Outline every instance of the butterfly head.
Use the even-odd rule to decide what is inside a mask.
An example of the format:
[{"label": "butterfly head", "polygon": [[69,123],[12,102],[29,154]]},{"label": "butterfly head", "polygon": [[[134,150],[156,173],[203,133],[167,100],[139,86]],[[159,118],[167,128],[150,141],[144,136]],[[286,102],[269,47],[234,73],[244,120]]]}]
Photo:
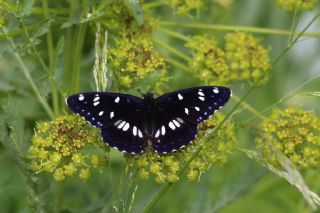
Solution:
[{"label": "butterfly head", "polygon": [[144,96],[144,104],[145,102],[146,110],[149,112],[151,112],[151,110],[154,104],[154,100],[153,93],[149,92],[147,92]]},{"label": "butterfly head", "polygon": [[149,101],[154,100],[153,93],[149,92],[148,92],[144,95],[144,99],[148,101],[151,100]]}]

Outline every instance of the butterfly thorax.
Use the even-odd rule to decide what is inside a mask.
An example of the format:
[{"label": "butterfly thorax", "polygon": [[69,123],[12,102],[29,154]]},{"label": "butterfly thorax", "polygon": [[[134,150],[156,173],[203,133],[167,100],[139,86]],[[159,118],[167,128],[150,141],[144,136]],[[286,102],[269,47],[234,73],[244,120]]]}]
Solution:
[{"label": "butterfly thorax", "polygon": [[145,115],[145,122],[146,122],[144,126],[145,127],[145,131],[150,137],[153,133],[154,129],[154,124],[152,123],[154,114],[154,108],[155,100],[153,96],[153,93],[149,92],[144,95],[144,99]]}]

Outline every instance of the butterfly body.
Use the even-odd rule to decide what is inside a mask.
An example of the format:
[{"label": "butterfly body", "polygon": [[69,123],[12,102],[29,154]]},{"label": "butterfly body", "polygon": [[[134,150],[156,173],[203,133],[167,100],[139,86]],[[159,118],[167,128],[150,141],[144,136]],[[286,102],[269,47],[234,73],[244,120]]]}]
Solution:
[{"label": "butterfly body", "polygon": [[92,125],[100,129],[103,140],[110,146],[116,148],[121,151],[133,154],[139,154],[143,152],[148,145],[150,140],[152,149],[157,152],[164,154],[176,151],[191,143],[195,138],[197,134],[197,125],[207,119],[223,106],[229,99],[231,95],[231,90],[225,87],[211,86],[205,87],[196,87],[168,93],[156,98],[150,92],[145,94],[143,99],[132,95],[117,93],[97,92],[81,93],[73,95],[67,98],[67,103],[71,110],[83,117]]},{"label": "butterfly body", "polygon": [[144,106],[145,120],[144,129],[148,136],[151,137],[154,131],[154,123],[153,121],[155,116],[154,115],[155,111],[156,113],[155,106],[155,100],[153,96],[153,93],[149,92],[144,95]]}]

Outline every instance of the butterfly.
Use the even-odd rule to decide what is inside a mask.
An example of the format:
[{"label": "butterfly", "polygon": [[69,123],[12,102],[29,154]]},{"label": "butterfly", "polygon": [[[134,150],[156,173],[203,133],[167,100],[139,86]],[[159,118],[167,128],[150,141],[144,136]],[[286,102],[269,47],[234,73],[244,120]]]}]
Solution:
[{"label": "butterfly", "polygon": [[120,151],[132,154],[140,154],[144,152],[148,146],[148,141],[151,141],[151,147],[155,152],[163,154],[174,152],[184,147],[192,142],[195,138],[198,132],[197,125],[206,120],[226,104],[232,94],[231,89],[221,86],[203,86],[184,89],[165,94],[155,98],[151,92],[145,94],[143,99],[132,95],[118,93],[100,92],[93,92],[81,93],[69,96],[66,101],[67,104],[71,110],[81,116],[88,122],[95,127],[99,128],[104,142]]}]

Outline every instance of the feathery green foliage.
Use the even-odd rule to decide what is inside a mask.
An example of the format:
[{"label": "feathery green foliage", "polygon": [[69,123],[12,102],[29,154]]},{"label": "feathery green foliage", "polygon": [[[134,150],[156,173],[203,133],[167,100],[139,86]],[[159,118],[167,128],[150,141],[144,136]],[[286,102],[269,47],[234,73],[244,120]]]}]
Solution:
[{"label": "feathery green foliage", "polygon": [[[92,1],[59,1],[35,0],[14,1],[0,1],[0,153],[0,206],[3,212],[20,212],[29,210],[33,212],[174,212],[178,209],[188,212],[252,212],[252,203],[263,212],[310,212],[319,208],[320,147],[319,94],[319,34],[315,26],[320,16],[318,1],[311,0],[270,1],[198,0],[150,1],[120,0]],[[224,109],[199,126],[199,133],[193,143],[178,152],[162,155],[156,153],[149,149],[141,155],[123,154],[103,143],[98,130],[86,123],[84,119],[71,113],[64,101],[67,96],[82,91],[100,91],[130,93],[138,96],[149,91],[160,94],[182,88],[200,85],[218,85],[230,87],[235,94]]]}]

